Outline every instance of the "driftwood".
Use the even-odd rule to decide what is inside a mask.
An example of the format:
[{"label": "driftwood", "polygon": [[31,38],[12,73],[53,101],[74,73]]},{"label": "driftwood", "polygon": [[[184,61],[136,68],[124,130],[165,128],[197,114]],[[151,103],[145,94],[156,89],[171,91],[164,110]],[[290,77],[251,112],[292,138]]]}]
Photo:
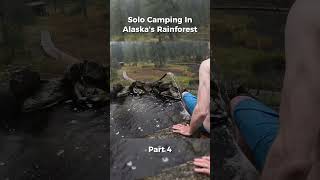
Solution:
[{"label": "driftwood", "polygon": [[70,64],[77,63],[78,63],[81,61],[76,58],[66,53],[55,47],[55,46],[51,38],[51,34],[47,31],[42,31],[41,34],[41,46],[47,55],[57,60],[61,60]]},{"label": "driftwood", "polygon": [[128,76],[126,72],[127,71],[123,71],[123,77],[126,81],[127,80],[131,82],[134,82],[137,81],[129,77]]}]

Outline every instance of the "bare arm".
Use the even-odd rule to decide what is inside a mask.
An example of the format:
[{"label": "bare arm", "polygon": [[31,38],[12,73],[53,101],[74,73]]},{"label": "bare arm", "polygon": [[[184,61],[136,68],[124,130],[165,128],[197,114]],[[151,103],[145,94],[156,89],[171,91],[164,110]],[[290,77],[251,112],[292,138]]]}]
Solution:
[{"label": "bare arm", "polygon": [[319,14],[320,1],[314,0],[298,0],[292,8],[288,17],[286,29],[286,70],[280,110],[280,128],[279,133],[268,155],[265,167],[261,179],[265,180],[274,179],[272,180],[319,179],[316,174],[319,169],[318,155],[319,151],[320,117],[320,37],[320,12]]},{"label": "bare arm", "polygon": [[211,61],[207,60],[203,62],[202,63],[199,70],[199,79],[198,96],[198,100],[193,113],[192,116],[190,124],[190,129],[191,133],[195,132],[203,122],[209,113],[210,111],[210,62]]}]

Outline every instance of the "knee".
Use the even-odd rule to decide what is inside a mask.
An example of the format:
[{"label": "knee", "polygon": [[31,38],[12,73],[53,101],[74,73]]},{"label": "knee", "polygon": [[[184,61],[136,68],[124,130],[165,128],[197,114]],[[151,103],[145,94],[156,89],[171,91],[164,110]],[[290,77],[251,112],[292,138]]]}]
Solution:
[{"label": "knee", "polygon": [[185,92],[187,91],[183,92],[182,93],[182,98],[183,98],[190,92]]},{"label": "knee", "polygon": [[230,108],[232,116],[235,109],[239,103],[245,100],[250,99],[254,99],[248,96],[237,96],[233,98],[230,102]]}]

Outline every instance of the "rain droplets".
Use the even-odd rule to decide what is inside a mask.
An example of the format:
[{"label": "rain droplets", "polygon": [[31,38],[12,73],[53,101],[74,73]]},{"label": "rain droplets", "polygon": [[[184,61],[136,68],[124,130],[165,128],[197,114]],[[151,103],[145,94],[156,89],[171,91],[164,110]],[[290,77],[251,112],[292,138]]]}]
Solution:
[{"label": "rain droplets", "polygon": [[168,157],[162,157],[162,162],[166,163],[170,160],[169,159]]},{"label": "rain droplets", "polygon": [[125,164],[129,167],[131,167],[132,170],[135,170],[136,168],[136,166],[133,166],[133,162],[131,161],[130,161]]}]

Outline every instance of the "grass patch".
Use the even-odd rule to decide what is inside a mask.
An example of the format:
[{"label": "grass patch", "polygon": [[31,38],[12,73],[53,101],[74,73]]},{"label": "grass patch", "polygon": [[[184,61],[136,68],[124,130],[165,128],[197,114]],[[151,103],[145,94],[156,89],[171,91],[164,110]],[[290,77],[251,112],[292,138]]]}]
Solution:
[{"label": "grass patch", "polygon": [[[152,82],[160,79],[164,74],[168,72],[172,72],[174,74],[178,84],[180,85],[182,89],[184,88],[193,89],[197,88],[197,84],[193,82],[197,82],[198,78],[198,72],[192,72],[190,68],[188,66],[184,65],[168,64],[166,67],[162,68],[157,68],[153,65],[155,64],[147,63],[138,63],[137,66],[133,66],[127,65],[118,70],[114,69],[115,70],[111,70],[111,84],[120,83],[125,85],[129,85],[130,83],[122,78],[122,71],[126,71],[129,77],[134,78],[132,79],[148,82]],[[166,78],[167,80],[171,80],[168,75]],[[116,77],[113,76],[118,76]]]}]

